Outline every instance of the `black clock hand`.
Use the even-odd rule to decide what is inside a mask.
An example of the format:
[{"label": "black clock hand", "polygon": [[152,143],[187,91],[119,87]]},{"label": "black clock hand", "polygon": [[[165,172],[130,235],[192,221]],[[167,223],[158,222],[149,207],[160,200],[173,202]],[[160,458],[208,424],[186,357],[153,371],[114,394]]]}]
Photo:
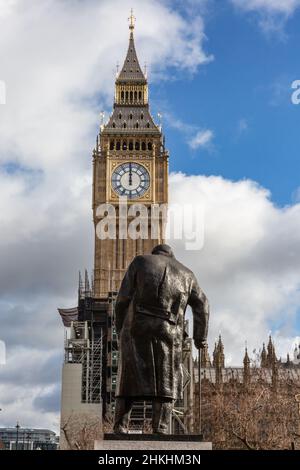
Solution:
[{"label": "black clock hand", "polygon": [[132,166],[130,162],[129,165],[129,186],[132,186]]}]

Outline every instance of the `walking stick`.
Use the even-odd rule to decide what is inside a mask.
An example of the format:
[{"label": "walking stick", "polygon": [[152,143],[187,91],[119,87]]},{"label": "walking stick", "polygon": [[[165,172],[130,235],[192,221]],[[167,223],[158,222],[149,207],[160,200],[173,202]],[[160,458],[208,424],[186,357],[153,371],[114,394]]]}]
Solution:
[{"label": "walking stick", "polygon": [[199,429],[199,435],[201,435],[202,428],[201,423],[201,348],[199,348],[198,353],[198,385],[199,389],[198,390],[199,394],[199,398],[198,407],[199,405],[198,411]]}]

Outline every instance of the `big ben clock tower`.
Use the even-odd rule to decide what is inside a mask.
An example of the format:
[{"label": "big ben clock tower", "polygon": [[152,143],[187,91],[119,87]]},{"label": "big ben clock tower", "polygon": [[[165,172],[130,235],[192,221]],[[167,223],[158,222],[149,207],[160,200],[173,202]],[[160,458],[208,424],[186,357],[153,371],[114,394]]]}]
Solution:
[{"label": "big ben clock tower", "polygon": [[[149,110],[148,89],[147,77],[141,69],[135,49],[134,36],[134,27],[135,19],[131,13],[129,26],[130,32],[128,49],[124,64],[115,81],[115,94],[113,111],[107,123],[101,126],[93,156],[93,212],[95,229],[94,290],[95,297],[106,298],[110,291],[117,291],[126,269],[135,255],[150,252],[153,246],[163,241],[163,235],[164,217],[160,216],[159,229],[153,239],[150,223],[151,207],[158,204],[166,204],[168,199],[168,154],[164,148],[164,140],[160,127],[155,124]],[[149,216],[147,233],[133,238],[127,232],[126,236],[120,237],[119,232],[120,215],[119,210],[120,197],[125,200],[128,209],[135,204],[143,204],[147,208]],[[97,233],[97,226],[101,220],[96,209],[103,204],[110,204],[115,208],[116,218],[116,236],[112,238],[100,239]]]},{"label": "big ben clock tower", "polygon": [[[113,110],[106,124],[101,124],[93,155],[93,216],[95,231],[94,277],[92,284],[86,271],[84,280],[79,275],[78,307],[59,310],[63,323],[66,328],[65,355],[62,378],[61,421],[61,449],[69,448],[68,427],[77,435],[81,432],[81,427],[84,422],[91,428],[100,430],[101,414],[106,420],[113,415],[117,368],[118,347],[114,324],[114,303],[122,279],[129,264],[137,254],[150,253],[153,247],[163,241],[166,210],[168,199],[168,154],[164,147],[164,139],[161,128],[154,121],[149,111],[148,86],[146,74],[142,71],[136,53],[134,41],[134,27],[135,19],[131,13],[129,25],[129,45],[124,64],[116,78]],[[108,214],[98,209],[104,206],[114,209],[115,236],[100,237],[98,229]],[[134,219],[133,208],[143,207],[143,230],[136,230],[136,236],[132,236],[128,228]],[[144,412],[138,411],[135,420],[139,423]],[[126,212],[126,223],[124,236],[124,207]],[[121,224],[123,228],[122,235],[120,229]],[[153,221],[156,228],[153,232]]]}]

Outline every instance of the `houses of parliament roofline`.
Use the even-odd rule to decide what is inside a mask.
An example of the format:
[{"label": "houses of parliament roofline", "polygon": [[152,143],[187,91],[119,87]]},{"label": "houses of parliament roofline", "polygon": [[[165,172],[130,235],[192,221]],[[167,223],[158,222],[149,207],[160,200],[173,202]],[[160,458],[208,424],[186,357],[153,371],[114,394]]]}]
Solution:
[{"label": "houses of parliament roofline", "polygon": [[[247,348],[245,348],[245,354],[243,359],[243,363],[244,367],[254,362],[257,367],[265,369],[271,369],[275,365],[280,368],[298,368],[300,371],[300,344],[296,345],[294,351],[293,358],[291,359],[288,353],[286,360],[278,359],[276,355],[275,346],[271,336],[269,336],[268,344],[266,349],[264,342],[262,348],[256,356],[255,360],[251,361],[248,354]],[[226,367],[225,362],[224,343],[220,334],[218,341],[215,344],[213,354],[213,360],[211,361],[207,346],[203,351],[201,357],[201,367],[204,369],[214,368],[227,369],[242,369],[243,366],[238,367]]]}]

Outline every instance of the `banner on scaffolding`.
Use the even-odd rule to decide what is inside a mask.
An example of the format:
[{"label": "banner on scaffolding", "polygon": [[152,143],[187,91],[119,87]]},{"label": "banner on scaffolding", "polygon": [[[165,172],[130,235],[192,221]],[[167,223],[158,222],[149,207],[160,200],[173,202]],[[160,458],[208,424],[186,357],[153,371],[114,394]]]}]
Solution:
[{"label": "banner on scaffolding", "polygon": [[78,308],[76,307],[74,308],[64,309],[58,308],[58,311],[62,319],[63,323],[65,327],[70,327],[72,321],[77,321],[78,319]]}]

